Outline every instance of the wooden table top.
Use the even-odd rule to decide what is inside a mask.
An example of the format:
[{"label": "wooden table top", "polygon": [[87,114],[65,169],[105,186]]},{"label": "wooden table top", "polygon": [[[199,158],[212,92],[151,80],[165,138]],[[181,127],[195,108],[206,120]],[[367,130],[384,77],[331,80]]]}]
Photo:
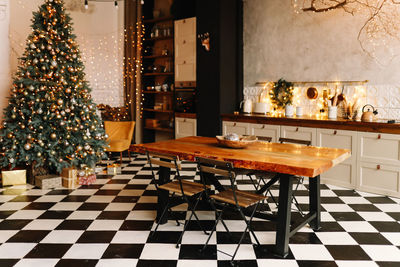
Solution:
[{"label": "wooden table top", "polygon": [[177,155],[182,160],[195,161],[195,157],[202,157],[233,162],[235,168],[240,168],[269,171],[287,174],[310,177],[314,177],[328,170],[337,164],[342,162],[351,156],[350,151],[345,149],[306,146],[290,144],[256,142],[246,148],[240,149],[225,148],[218,145],[216,138],[202,137],[191,136],[174,140],[170,140],[144,144],[131,145],[130,151],[145,153],[146,150]]}]

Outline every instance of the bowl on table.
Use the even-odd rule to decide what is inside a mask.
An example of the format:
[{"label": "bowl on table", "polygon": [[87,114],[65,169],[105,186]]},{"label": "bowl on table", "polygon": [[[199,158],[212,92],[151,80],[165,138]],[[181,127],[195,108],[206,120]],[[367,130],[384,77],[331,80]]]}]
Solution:
[{"label": "bowl on table", "polygon": [[251,144],[258,141],[256,136],[238,136],[238,138],[228,138],[232,136],[225,136],[216,136],[216,138],[218,142],[218,144],[225,147],[234,148],[244,148]]}]

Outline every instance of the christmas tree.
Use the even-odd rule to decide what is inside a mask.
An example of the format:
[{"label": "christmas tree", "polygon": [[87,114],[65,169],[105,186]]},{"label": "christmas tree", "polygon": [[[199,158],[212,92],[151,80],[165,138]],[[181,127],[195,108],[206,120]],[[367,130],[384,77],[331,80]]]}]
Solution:
[{"label": "christmas tree", "polygon": [[20,65],[13,81],[8,106],[4,111],[4,120],[0,128],[0,165],[4,167],[31,164],[38,166],[43,166],[59,172],[65,167],[73,166],[78,167],[82,164],[93,166],[104,154],[104,148],[106,144],[106,137],[101,120],[96,113],[96,107],[91,98],[89,85],[85,78],[84,67],[76,40],[76,36],[72,34],[71,19],[65,12],[63,0],[46,0],[44,4],[40,6],[39,11],[33,13],[32,33],[28,36],[26,49],[20,60]]}]

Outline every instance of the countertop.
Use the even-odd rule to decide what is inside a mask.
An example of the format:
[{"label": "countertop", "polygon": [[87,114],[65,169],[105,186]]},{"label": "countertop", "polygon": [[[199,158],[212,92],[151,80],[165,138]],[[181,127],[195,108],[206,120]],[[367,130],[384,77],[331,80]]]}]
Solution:
[{"label": "countertop", "polygon": [[387,123],[388,119],[381,119],[371,122],[364,122],[357,120],[356,121],[342,118],[333,119],[329,119],[325,116],[311,116],[307,115],[299,117],[278,117],[260,114],[222,114],[222,121],[245,122],[263,124],[269,124],[293,126],[321,128],[345,130],[385,133],[396,134],[400,134],[400,124],[398,121],[395,123]]}]

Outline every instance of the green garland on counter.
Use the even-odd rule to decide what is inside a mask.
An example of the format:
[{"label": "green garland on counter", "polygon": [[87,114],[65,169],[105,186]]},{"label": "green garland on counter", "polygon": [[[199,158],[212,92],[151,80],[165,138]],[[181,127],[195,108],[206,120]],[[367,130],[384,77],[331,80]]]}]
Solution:
[{"label": "green garland on counter", "polygon": [[282,78],[275,82],[274,83],[272,88],[271,88],[269,93],[272,104],[279,108],[283,108],[287,105],[288,105],[292,104],[293,96],[293,83],[287,81]]}]

